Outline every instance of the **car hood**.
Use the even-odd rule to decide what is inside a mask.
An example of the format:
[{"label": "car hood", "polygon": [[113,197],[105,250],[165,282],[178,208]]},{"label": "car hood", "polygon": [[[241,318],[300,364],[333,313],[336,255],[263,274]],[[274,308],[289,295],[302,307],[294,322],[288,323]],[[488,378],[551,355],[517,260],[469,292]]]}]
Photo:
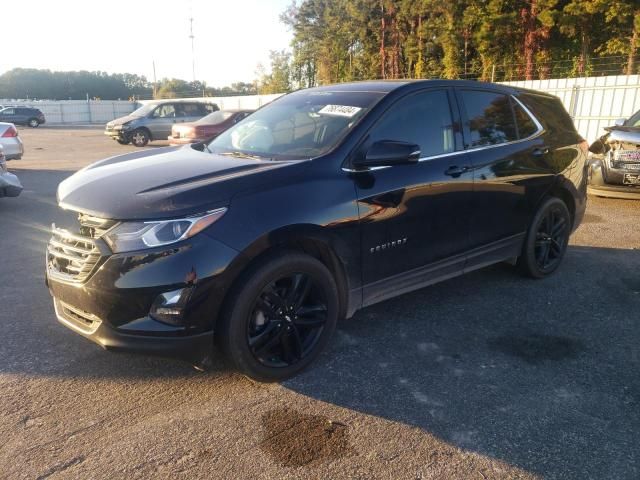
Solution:
[{"label": "car hood", "polygon": [[147,220],[177,217],[199,213],[228,204],[232,196],[239,192],[272,187],[302,173],[309,161],[278,161],[258,160],[216,155],[196,150],[187,146],[180,148],[162,148],[141,151],[110,158],[93,164],[79,171],[62,182],[57,189],[58,201],[63,208],[105,218],[121,220]]},{"label": "car hood", "polygon": [[135,116],[131,115],[126,115],[128,116],[121,117],[113,120],[107,123],[107,125],[111,126],[115,126],[122,125],[131,121],[136,120],[142,118],[142,117]]}]

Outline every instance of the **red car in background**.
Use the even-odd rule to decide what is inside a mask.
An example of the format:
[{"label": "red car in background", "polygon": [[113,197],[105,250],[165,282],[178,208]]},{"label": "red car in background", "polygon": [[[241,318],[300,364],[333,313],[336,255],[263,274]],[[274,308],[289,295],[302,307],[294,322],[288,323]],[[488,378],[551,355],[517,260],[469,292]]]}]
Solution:
[{"label": "red car in background", "polygon": [[255,110],[236,110],[229,109],[214,112],[194,122],[173,125],[171,134],[168,139],[171,146],[182,145],[210,140],[216,137],[227,129],[240,121],[253,112]]}]

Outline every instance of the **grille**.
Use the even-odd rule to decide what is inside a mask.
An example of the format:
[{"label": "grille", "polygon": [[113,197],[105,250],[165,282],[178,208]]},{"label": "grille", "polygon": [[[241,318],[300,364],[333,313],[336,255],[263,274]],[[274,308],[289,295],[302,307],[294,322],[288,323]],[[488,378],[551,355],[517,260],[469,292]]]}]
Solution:
[{"label": "grille", "polygon": [[72,232],[66,229],[59,228],[52,224],[52,235],[47,248],[47,261],[49,274],[66,281],[75,282],[83,282],[89,277],[100,258],[101,254],[94,240],[98,238],[113,226],[115,222],[85,215],[79,215],[78,220],[79,226],[77,232]]},{"label": "grille", "polygon": [[640,171],[640,150],[615,150],[611,158],[611,167],[615,169],[635,171]]}]

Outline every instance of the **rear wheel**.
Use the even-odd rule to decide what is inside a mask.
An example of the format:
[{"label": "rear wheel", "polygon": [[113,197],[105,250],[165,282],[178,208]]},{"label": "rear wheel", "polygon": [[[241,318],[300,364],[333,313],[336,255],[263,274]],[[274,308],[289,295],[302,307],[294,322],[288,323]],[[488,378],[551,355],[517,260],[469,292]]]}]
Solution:
[{"label": "rear wheel", "polygon": [[32,128],[37,128],[40,124],[39,120],[36,118],[31,118],[30,120],[29,118],[28,125]]},{"label": "rear wheel", "polygon": [[543,278],[553,273],[559,266],[565,254],[571,230],[571,216],[565,203],[560,198],[552,197],[545,201],[537,212],[531,224],[524,243],[522,253],[518,260],[518,266],[524,274],[534,278]]},{"label": "rear wheel", "polygon": [[131,135],[130,139],[132,144],[137,147],[143,147],[147,145],[150,139],[149,134],[146,130],[141,128],[134,131]]},{"label": "rear wheel", "polygon": [[274,256],[248,271],[230,294],[228,306],[224,314],[218,337],[220,346],[235,367],[249,377],[259,381],[280,381],[297,374],[312,362],[324,348],[335,328],[338,314],[338,296],[336,284],[331,274],[323,264],[314,258],[304,254],[291,252]]}]

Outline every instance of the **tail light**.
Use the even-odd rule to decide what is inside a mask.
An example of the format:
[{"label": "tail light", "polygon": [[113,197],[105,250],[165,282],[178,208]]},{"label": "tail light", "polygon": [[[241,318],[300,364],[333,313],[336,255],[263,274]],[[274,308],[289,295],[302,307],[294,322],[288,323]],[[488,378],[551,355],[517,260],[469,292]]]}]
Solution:
[{"label": "tail light", "polygon": [[182,134],[183,138],[197,138],[197,132],[196,128],[192,127],[187,127],[183,129]]},{"label": "tail light", "polygon": [[2,138],[6,138],[17,137],[18,135],[18,133],[16,129],[12,124],[2,135]]}]

